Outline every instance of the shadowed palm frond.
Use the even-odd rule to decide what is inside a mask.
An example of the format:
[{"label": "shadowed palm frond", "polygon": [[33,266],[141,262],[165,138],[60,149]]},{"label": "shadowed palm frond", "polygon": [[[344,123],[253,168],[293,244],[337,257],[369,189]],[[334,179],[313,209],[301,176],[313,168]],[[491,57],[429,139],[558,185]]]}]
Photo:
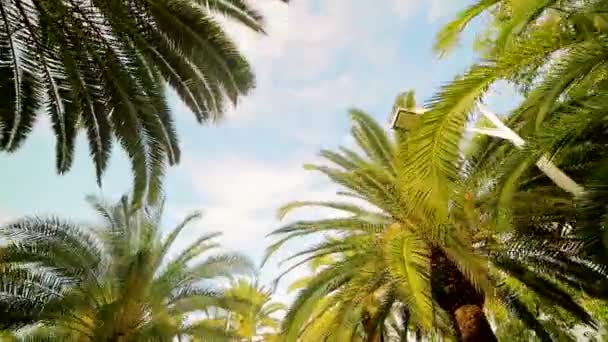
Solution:
[{"label": "shadowed palm frond", "polygon": [[99,185],[106,170],[114,139],[120,144],[131,161],[134,180],[133,200],[140,203],[145,195],[152,202],[159,200],[165,166],[178,163],[180,159],[179,143],[172,115],[167,104],[166,83],[170,86],[193,113],[199,122],[220,119],[225,109],[225,98],[234,104],[254,87],[255,79],[250,66],[218,21],[219,15],[260,33],[264,33],[264,21],[260,12],[243,0],[171,1],[154,2],[139,0],[127,3],[115,0],[89,0],[85,1],[63,0],[44,4],[19,0],[5,3],[0,7],[0,83],[6,91],[0,113],[0,150],[12,152],[18,149],[28,135],[38,114],[48,114],[56,140],[56,168],[59,173],[68,172],[72,167],[76,136],[81,129],[85,130]]}]

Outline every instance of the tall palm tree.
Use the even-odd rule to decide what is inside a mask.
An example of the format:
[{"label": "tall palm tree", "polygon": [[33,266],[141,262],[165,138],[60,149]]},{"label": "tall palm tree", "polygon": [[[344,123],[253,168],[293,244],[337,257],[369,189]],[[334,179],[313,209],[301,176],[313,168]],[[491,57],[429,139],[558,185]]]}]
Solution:
[{"label": "tall palm tree", "polygon": [[[606,256],[608,249],[605,238],[605,200],[608,181],[605,177],[607,161],[605,136],[606,128],[601,118],[589,119],[599,115],[573,101],[565,105],[570,107],[571,113],[562,114],[530,135],[534,144],[524,151],[516,151],[487,137],[478,137],[475,148],[471,153],[471,173],[484,174],[480,179],[486,186],[484,192],[478,194],[474,202],[498,224],[512,231],[505,244],[511,257],[510,264],[521,269],[532,269],[546,274],[566,284],[584,298],[594,298],[604,303],[607,299],[608,267]],[[548,151],[552,152],[552,161],[586,189],[583,198],[575,198],[554,185],[540,170],[530,167],[529,161]],[[533,124],[535,120],[534,113],[530,112],[508,120],[509,125],[520,131]]]},{"label": "tall palm tree", "polygon": [[[494,228],[478,210],[469,204],[470,195],[466,190],[462,173],[459,179],[453,179],[448,198],[439,193],[425,196],[426,181],[435,181],[430,174],[426,179],[416,178],[406,172],[409,168],[407,158],[416,153],[416,145],[409,146],[409,138],[417,132],[397,131],[394,140],[367,115],[359,111],[351,111],[354,125],[351,132],[363,154],[341,147],[339,152],[325,151],[320,154],[334,166],[306,166],[322,173],[347,190],[340,194],[365,202],[364,206],[346,202],[294,202],[281,209],[281,216],[296,208],[318,206],[336,209],[348,216],[292,223],[272,233],[282,237],[267,250],[271,255],[288,240],[312,234],[332,232],[339,236],[294,254],[292,258],[303,257],[301,262],[328,255],[340,256],[337,262],[317,273],[312,281],[299,294],[284,321],[285,335],[298,337],[301,327],[317,318],[311,315],[316,303],[332,294],[333,301],[329,301],[321,312],[326,315],[336,309],[335,325],[339,326],[356,316],[365,300],[377,296],[381,305],[375,320],[390,312],[392,302],[405,304],[413,322],[427,332],[437,327],[448,335],[452,326],[457,339],[464,341],[491,341],[495,338],[483,310],[486,301],[500,301],[545,337],[549,335],[504,280],[513,277],[547,300],[575,313],[582,321],[591,322],[589,315],[552,281],[532,272],[517,272],[494,261],[499,257],[511,260],[493,240]],[[409,107],[415,107],[411,93],[399,99]],[[366,336],[369,341],[374,341],[368,330]]]},{"label": "tall palm tree", "polygon": [[245,257],[232,253],[208,255],[209,251],[217,247],[217,233],[203,234],[178,252],[172,248],[187,225],[200,216],[196,213],[189,216],[163,238],[160,229],[162,208],[149,207],[133,210],[124,196],[118,205],[108,206],[93,198],[89,199],[102,218],[101,226],[81,226],[58,219],[25,218],[0,228],[0,232],[7,242],[0,250],[0,307],[2,311],[0,323],[3,327],[16,328],[26,325],[38,327],[32,333],[47,336],[50,340],[107,341],[138,341],[145,340],[172,341],[177,335],[228,340],[232,337],[224,330],[203,319],[197,320],[195,314],[211,307],[224,307],[234,305],[234,301],[224,296],[217,280],[251,271],[253,266]]},{"label": "tall palm tree", "polygon": [[221,118],[226,98],[235,103],[254,86],[255,80],[250,66],[217,20],[217,16],[224,16],[259,33],[264,32],[263,18],[260,13],[246,1],[238,0],[153,0],[53,0],[45,3],[27,0],[11,0],[0,3],[0,87],[5,92],[0,107],[0,150],[10,152],[17,150],[28,135],[38,114],[43,113],[49,116],[56,139],[56,168],[59,173],[67,172],[72,164],[75,138],[81,128],[85,131],[99,184],[106,167],[115,138],[132,161],[134,177],[134,200],[139,201],[147,191],[150,199],[157,200],[165,164],[176,164],[181,158],[172,116],[166,102],[165,83],[170,84],[200,122]]}]

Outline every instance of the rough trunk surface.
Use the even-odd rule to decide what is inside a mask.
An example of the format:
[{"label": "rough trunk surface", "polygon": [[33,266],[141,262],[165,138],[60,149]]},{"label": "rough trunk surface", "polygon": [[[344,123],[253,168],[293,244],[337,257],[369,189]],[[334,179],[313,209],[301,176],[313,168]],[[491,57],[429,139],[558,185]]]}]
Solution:
[{"label": "rough trunk surface", "polygon": [[475,288],[440,248],[433,248],[431,254],[431,281],[433,296],[441,308],[450,314],[456,330],[458,340],[464,342],[496,342],[497,340],[483,311],[484,295],[475,289]]},{"label": "rough trunk surface", "polygon": [[464,305],[457,308],[453,315],[460,334],[460,339],[467,342],[478,341],[497,341],[483,311],[483,308],[477,305],[470,305]]},{"label": "rough trunk surface", "polygon": [[365,313],[362,322],[363,327],[365,331],[366,337],[365,342],[383,342],[383,338],[381,330],[371,316],[367,313]]}]

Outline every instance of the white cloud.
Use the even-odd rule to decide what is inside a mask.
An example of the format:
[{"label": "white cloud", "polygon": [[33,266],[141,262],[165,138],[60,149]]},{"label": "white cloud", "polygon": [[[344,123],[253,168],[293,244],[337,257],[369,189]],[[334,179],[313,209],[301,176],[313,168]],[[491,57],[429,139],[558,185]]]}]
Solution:
[{"label": "white cloud", "polygon": [[[296,158],[283,162],[269,162],[240,155],[225,156],[218,160],[196,160],[184,161],[184,169],[192,185],[192,189],[204,204],[204,208],[172,208],[172,214],[175,219],[183,218],[191,209],[203,209],[204,215],[201,224],[206,230],[223,232],[227,247],[243,251],[258,258],[266,244],[265,235],[275,229],[281,224],[275,217],[276,210],[282,205],[292,200],[324,200],[335,198],[336,188],[324,180],[321,175],[303,170],[302,163],[315,158]],[[320,210],[307,210],[304,216],[309,218],[325,214]]]},{"label": "white cloud", "polygon": [[401,17],[405,17],[409,15],[413,12],[417,10],[421,4],[420,1],[414,0],[392,0],[392,5],[397,14]]},{"label": "white cloud", "polygon": [[1,210],[0,211],[0,224],[4,224],[9,222],[10,221],[14,219],[14,217],[6,212],[7,211]]},{"label": "white cloud", "polygon": [[459,8],[463,5],[460,2],[451,0],[430,0],[430,8],[428,14],[428,18],[430,21],[434,21],[447,15],[453,12],[455,8]]},{"label": "white cloud", "polygon": [[[432,22],[446,16],[453,12],[455,8],[462,8],[462,2],[451,0],[426,0],[427,8],[427,19]],[[396,13],[401,17],[406,17],[420,11],[425,1],[415,0],[392,0],[392,6]]]},{"label": "white cloud", "polygon": [[[376,96],[371,92],[365,90],[367,81],[356,77],[362,67],[358,65],[344,65],[345,56],[357,56],[356,60],[375,66],[382,66],[399,57],[397,53],[397,43],[387,37],[387,20],[393,20],[395,28],[401,25],[405,16],[411,16],[419,8],[418,1],[406,0],[392,0],[392,6],[380,6],[372,2],[353,2],[349,0],[322,1],[302,0],[291,2],[288,6],[276,0],[259,0],[254,3],[267,18],[267,36],[260,35],[234,23],[227,24],[228,32],[251,61],[258,77],[257,88],[229,113],[232,123],[238,122],[245,124],[253,119],[280,114],[282,118],[289,116],[301,116],[300,109],[304,108],[317,117],[315,131],[334,119],[328,115],[343,106],[372,102]],[[296,120],[294,126],[309,131]],[[394,16],[393,10],[398,10],[400,15]]]},{"label": "white cloud", "polygon": [[[296,154],[290,160],[277,162],[251,158],[241,155],[233,155],[214,160],[185,160],[183,171],[203,207],[168,207],[168,213],[173,221],[181,220],[193,210],[203,210],[203,219],[195,224],[176,241],[175,250],[180,250],[201,234],[216,231],[222,232],[222,243],[227,250],[238,251],[253,257],[257,263],[272,239],[265,238],[267,234],[284,224],[296,219],[313,219],[329,216],[332,211],[325,209],[306,209],[296,212],[281,222],[276,217],[276,211],[282,205],[294,200],[331,200],[337,198],[336,187],[325,180],[323,176],[317,173],[304,170],[302,164],[306,161],[315,162],[319,159]],[[289,247],[300,248],[310,240],[303,240],[280,251],[262,271],[262,281],[271,282],[287,265],[279,266],[279,261],[295,251]],[[293,296],[286,293],[287,286],[309,272],[305,266],[287,274],[279,285],[277,296],[281,301],[290,301]]]},{"label": "white cloud", "polygon": [[[277,208],[293,200],[317,200],[321,201],[346,200],[336,195],[338,187],[328,181],[320,173],[303,170],[302,161],[317,163],[320,159],[296,153],[290,160],[276,162],[252,158],[242,155],[231,155],[213,160],[184,160],[184,169],[188,182],[204,207],[169,207],[169,214],[173,220],[180,220],[194,209],[202,209],[204,218],[176,242],[176,249],[180,249],[204,232],[219,231],[223,233],[222,244],[229,250],[242,252],[252,257],[259,262],[264,250],[273,240],[265,237],[267,234],[284,224],[299,219],[316,219],[344,214],[328,209],[316,208],[306,208],[291,214],[281,222],[276,218]],[[279,265],[279,261],[317,240],[319,237],[299,240],[288,244],[278,253],[262,271],[262,279],[266,282],[271,281],[289,265]],[[294,281],[309,273],[306,265],[291,272],[282,280],[278,289],[278,296],[282,299],[289,299],[293,296],[286,293],[286,288]]]},{"label": "white cloud", "polygon": [[293,101],[306,101],[312,105],[324,105],[327,100],[328,96],[330,96],[340,104],[347,103],[346,101],[354,95],[357,92],[355,80],[348,74],[342,74],[335,78],[322,80],[316,83],[315,87],[309,87],[298,89],[289,89],[287,93]]},{"label": "white cloud", "polygon": [[[311,1],[294,1],[288,6],[276,0],[262,0],[254,3],[266,17],[268,35],[260,35],[233,23],[227,24],[227,29],[238,45],[253,64],[257,77],[257,88],[239,104],[237,109],[233,109],[228,113],[232,120],[238,119],[244,123],[252,119],[268,115],[271,107],[274,114],[280,112],[283,116],[291,115],[295,100],[291,97],[293,93],[314,91],[318,79],[331,63],[335,61],[334,54],[352,38],[349,32],[350,7],[343,1],[323,3],[321,11],[316,11]],[[316,84],[295,85],[297,81],[314,81]],[[325,99],[319,100],[328,103],[328,93],[324,93]],[[306,101],[302,94],[299,98],[300,103]],[[288,83],[287,87],[277,82]],[[333,82],[330,78],[325,82]]]},{"label": "white cloud", "polygon": [[238,23],[220,19],[230,35],[234,38],[240,49],[250,58],[259,59],[262,57],[274,57],[278,56],[282,53],[281,49],[288,34],[288,6],[279,1],[269,0],[262,0],[255,3],[255,7],[261,11],[266,18],[266,31],[267,35],[262,35],[240,25]]},{"label": "white cloud", "polygon": [[267,26],[267,35],[260,35],[232,22],[226,25],[228,33],[233,37],[243,53],[251,59],[257,69],[264,68],[272,68],[276,63],[276,59],[280,60],[282,68],[288,69],[293,66],[294,75],[300,73],[319,72],[320,63],[332,60],[331,56],[336,48],[354,39],[354,32],[350,32],[353,6],[349,5],[348,1],[342,0],[324,3],[320,11],[316,11],[312,1],[294,1],[288,6],[276,0],[261,0],[254,4],[265,15]]}]

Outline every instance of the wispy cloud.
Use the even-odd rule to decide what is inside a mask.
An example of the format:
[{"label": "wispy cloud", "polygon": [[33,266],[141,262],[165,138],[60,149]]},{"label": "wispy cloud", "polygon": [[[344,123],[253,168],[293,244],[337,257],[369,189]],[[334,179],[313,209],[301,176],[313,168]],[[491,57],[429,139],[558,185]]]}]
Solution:
[{"label": "wispy cloud", "polygon": [[[346,105],[371,106],[377,99],[376,93],[369,91],[369,78],[361,77],[361,72],[370,67],[389,65],[399,58],[397,50],[398,43],[391,31],[424,8],[433,12],[435,17],[441,15],[444,1],[432,0],[432,8],[421,6],[418,0],[391,0],[388,6],[379,6],[374,2],[358,2],[354,4],[351,0],[317,1],[308,0],[294,1],[288,7],[277,0],[260,0],[255,3],[267,18],[267,36],[261,36],[235,24],[228,24],[228,31],[252,62],[258,76],[258,85],[251,95],[243,99],[238,108],[230,111],[231,124],[239,123],[246,125],[253,120],[281,118],[281,123],[294,131],[306,132],[330,129],[335,120],[336,113],[344,110]],[[309,129],[303,124],[302,119],[314,115],[315,125]],[[299,134],[304,138],[310,134]]]},{"label": "wispy cloud", "polygon": [[[240,155],[232,155],[213,160],[185,160],[184,168],[185,174],[200,202],[205,203],[203,210],[204,214],[203,225],[211,230],[223,232],[227,247],[245,252],[257,258],[261,255],[266,242],[265,235],[277,228],[280,223],[276,218],[276,211],[281,205],[294,200],[315,200],[335,198],[336,187],[330,184],[320,175],[303,170],[302,164],[308,160],[294,156],[289,160],[277,162],[267,161]],[[171,209],[175,218],[183,217],[187,212],[196,208],[189,206]],[[305,213],[308,218],[323,215],[321,210]]]},{"label": "wispy cloud", "polygon": [[0,210],[0,224],[5,224],[9,222],[15,218],[10,214],[7,212],[3,210]]},{"label": "wispy cloud", "polygon": [[392,5],[397,14],[401,17],[406,17],[417,11],[420,7],[421,3],[420,1],[412,0],[392,0]]},{"label": "wispy cloud", "polygon": [[[279,207],[293,200],[329,200],[336,197],[336,187],[330,184],[319,175],[303,170],[302,163],[308,159],[298,155],[284,161],[276,162],[253,158],[243,155],[230,155],[218,159],[208,160],[189,160],[184,162],[183,174],[191,185],[199,203],[205,203],[203,208],[180,204],[176,202],[170,203],[169,212],[173,221],[181,219],[194,209],[202,209],[204,219],[196,224],[196,228],[183,235],[176,243],[176,249],[180,249],[192,241],[193,237],[204,232],[217,231],[222,232],[222,243],[226,250],[238,251],[250,256],[256,263],[260,261],[266,247],[271,241],[266,235],[288,221],[301,218],[311,219],[329,216],[330,210],[308,210],[291,216],[284,222],[279,221],[276,214]],[[279,261],[288,255],[289,251],[282,251],[262,270],[262,281],[271,282],[280,272]],[[285,292],[289,283],[308,273],[306,267],[302,267],[287,276],[280,284],[277,295],[282,299],[290,300],[291,296]]]}]

